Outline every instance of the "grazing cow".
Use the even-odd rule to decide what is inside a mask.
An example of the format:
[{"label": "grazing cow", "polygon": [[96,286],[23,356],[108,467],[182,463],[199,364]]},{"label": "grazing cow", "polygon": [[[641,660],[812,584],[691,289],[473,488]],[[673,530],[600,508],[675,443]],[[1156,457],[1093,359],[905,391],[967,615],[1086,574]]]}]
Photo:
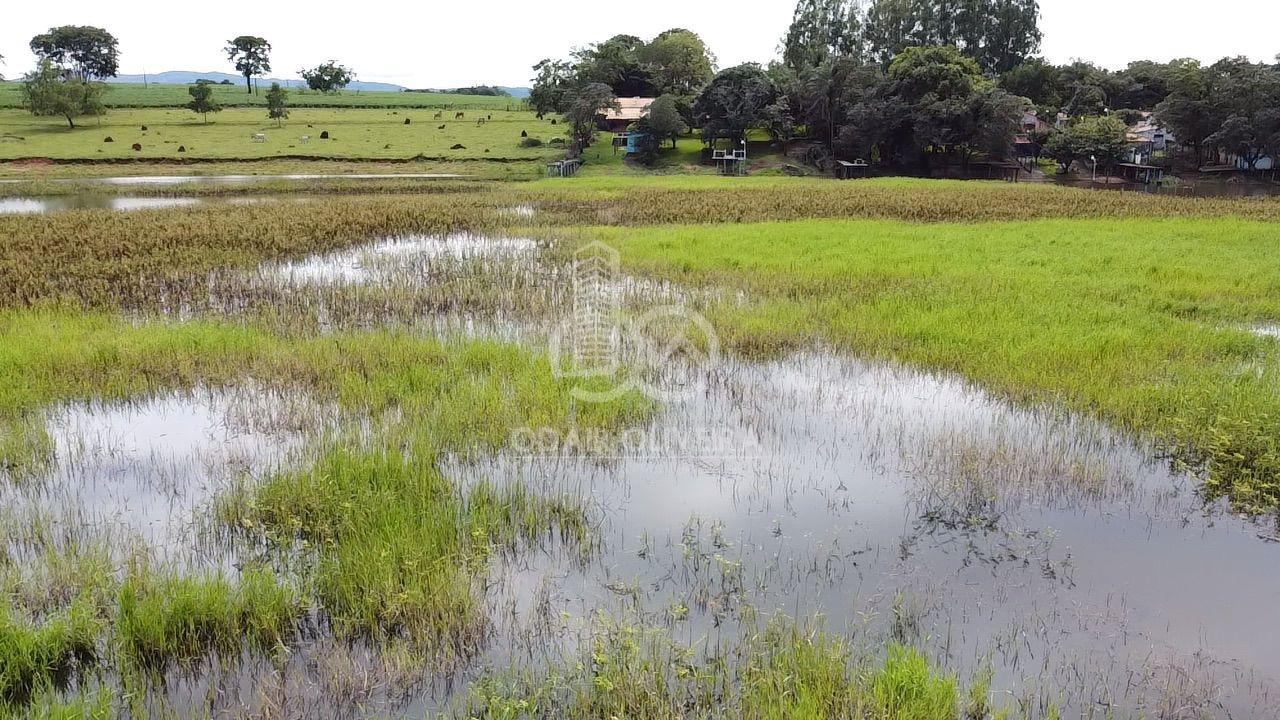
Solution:
[{"label": "grazing cow", "polygon": [[253,134],[252,141],[258,143],[266,142],[266,135],[261,133]]},{"label": "grazing cow", "polygon": [[483,125],[487,122],[485,118],[480,118],[476,121],[477,126]]},{"label": "grazing cow", "polygon": [[438,119],[436,120],[442,119],[442,111],[439,111],[434,114],[434,118],[432,119]]},{"label": "grazing cow", "polygon": [[442,124],[438,126],[438,130],[444,130],[446,127],[446,125]]},{"label": "grazing cow", "polygon": [[466,118],[465,117],[465,113],[463,112],[457,112],[455,115],[455,120],[462,119]]}]

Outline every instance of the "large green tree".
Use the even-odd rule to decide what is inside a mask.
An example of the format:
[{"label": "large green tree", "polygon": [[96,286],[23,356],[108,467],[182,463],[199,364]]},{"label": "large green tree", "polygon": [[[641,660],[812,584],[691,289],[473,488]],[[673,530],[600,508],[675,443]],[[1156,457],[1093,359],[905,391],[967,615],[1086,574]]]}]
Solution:
[{"label": "large green tree", "polygon": [[698,34],[685,29],[675,28],[662,32],[638,50],[639,60],[648,66],[652,82],[659,93],[681,96],[693,96],[713,78],[715,70],[715,58]]},{"label": "large green tree", "polygon": [[649,134],[657,140],[670,139],[674,148],[679,134],[687,131],[688,127],[680,114],[675,96],[670,94],[666,94],[659,97],[650,104],[644,116],[638,124],[641,131]]},{"label": "large green tree", "polygon": [[873,0],[866,11],[864,38],[871,57],[886,65],[899,53],[910,47],[937,45],[952,45],[977,62],[984,72],[996,74],[1010,70],[1034,55],[1040,46],[1042,34],[1039,28],[1039,6],[1037,0]]},{"label": "large green tree", "polygon": [[224,50],[229,60],[233,62],[237,71],[245,77],[247,93],[253,94],[252,77],[270,72],[271,68],[270,59],[271,45],[267,40],[261,37],[244,35],[229,40]]},{"label": "large green tree", "polygon": [[1065,127],[1054,131],[1045,144],[1046,151],[1058,161],[1063,172],[1067,172],[1075,161],[1085,162],[1092,168],[1096,167],[1106,171],[1121,159],[1127,148],[1125,124],[1118,118],[1111,116],[1094,116],[1075,119]]},{"label": "large green tree", "polygon": [[565,103],[564,119],[569,126],[575,150],[580,151],[590,145],[594,138],[599,116],[611,108],[616,109],[618,105],[616,97],[611,87],[603,83],[589,83],[580,87],[574,88],[567,93]]},{"label": "large green tree", "polygon": [[118,73],[118,43],[116,38],[103,28],[91,26],[76,26],[68,25],[51,28],[48,32],[33,37],[30,43],[31,51],[41,60],[45,60],[83,80],[112,77]]},{"label": "large green tree", "polygon": [[655,94],[656,86],[652,70],[642,59],[641,54],[645,46],[644,40],[632,35],[617,35],[605,41],[574,52],[576,82],[583,86],[595,83],[608,85],[618,97],[650,97]]},{"label": "large green tree", "polygon": [[529,98],[529,103],[539,115],[547,113],[563,113],[567,108],[567,96],[576,82],[573,65],[569,61],[544,59],[532,67],[536,73]]},{"label": "large green tree", "polygon": [[325,93],[335,92],[344,88],[354,80],[355,75],[351,68],[339,64],[332,59],[313,68],[300,70],[299,72],[309,89]]},{"label": "large green tree", "polygon": [[799,0],[794,10],[792,21],[782,42],[782,57],[785,65],[798,72],[813,68],[831,59],[848,57],[861,61],[864,51],[864,40],[862,10],[858,0]]},{"label": "large green tree", "polygon": [[24,107],[37,116],[55,116],[65,118],[70,128],[75,129],[75,117],[100,115],[106,112],[101,101],[102,85],[79,77],[65,77],[64,72],[49,59],[42,59],[36,70],[23,77],[21,90]]},{"label": "large green tree", "polygon": [[701,121],[704,141],[725,138],[741,142],[750,128],[762,126],[766,119],[766,110],[778,100],[778,91],[770,77],[758,64],[746,63],[720,71],[698,97],[693,106],[693,114]]}]

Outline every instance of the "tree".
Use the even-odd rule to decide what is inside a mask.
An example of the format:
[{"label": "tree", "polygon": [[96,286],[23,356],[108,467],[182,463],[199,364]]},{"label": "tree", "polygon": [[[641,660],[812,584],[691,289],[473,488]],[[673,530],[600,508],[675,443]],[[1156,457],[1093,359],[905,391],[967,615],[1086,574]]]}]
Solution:
[{"label": "tree", "polygon": [[860,4],[855,0],[799,0],[795,8],[792,21],[782,43],[783,63],[794,70],[799,71],[815,67],[830,59],[848,57],[861,61],[864,51],[863,19]]},{"label": "tree", "polygon": [[36,70],[24,76],[21,89],[24,107],[37,116],[59,116],[66,119],[70,128],[75,129],[74,118],[85,115],[100,115],[106,112],[101,102],[102,84],[87,81],[80,77],[65,78],[61,69],[48,59],[42,59]]},{"label": "tree", "polygon": [[31,51],[41,60],[45,60],[85,81],[97,78],[115,77],[118,70],[118,56],[117,39],[104,29],[91,26],[68,26],[53,27],[46,33],[35,36],[30,42]]},{"label": "tree", "polygon": [[535,76],[529,98],[530,104],[539,115],[547,113],[564,113],[567,109],[567,95],[575,81],[572,63],[561,60],[544,59],[532,67],[537,76]]},{"label": "tree", "polygon": [[1010,93],[1030,100],[1040,116],[1050,122],[1063,109],[1065,101],[1064,94],[1065,90],[1059,68],[1039,58],[1032,58],[1001,74],[999,78],[1000,87]]},{"label": "tree", "polygon": [[676,148],[677,136],[687,131],[688,127],[681,116],[677,106],[676,98],[670,94],[665,94],[654,100],[648,107],[645,115],[638,124],[641,131],[649,134],[659,140],[670,139]]},{"label": "tree", "polygon": [[332,59],[313,68],[300,70],[300,74],[311,90],[319,91],[325,93],[334,92],[342,89],[352,82],[355,76],[353,71],[349,68],[338,64]]},{"label": "tree", "polygon": [[1063,172],[1067,172],[1075,160],[1085,160],[1107,170],[1122,158],[1127,147],[1125,125],[1118,118],[1106,116],[1095,116],[1077,119],[1061,129],[1054,131],[1048,139],[1045,146],[1048,153],[1058,161]]},{"label": "tree", "polygon": [[1197,61],[1187,61],[1172,71],[1169,80],[1170,94],[1155,107],[1155,116],[1162,125],[1170,130],[1182,145],[1196,148],[1197,160],[1202,159],[1203,141],[1216,131],[1223,119],[1214,98],[1213,75]]},{"label": "tree", "polygon": [[776,102],[778,95],[775,85],[759,65],[752,63],[747,63],[720,71],[696,99],[693,109],[695,115],[702,123],[704,142],[723,137],[738,141],[743,140],[748,129],[760,126],[765,121],[765,110]]},{"label": "tree", "polygon": [[1012,69],[1033,55],[1039,49],[1042,38],[1038,25],[1039,9],[1038,0],[872,0],[865,18],[865,42],[872,57],[885,65],[906,48],[936,45],[952,45],[977,62],[984,72],[996,74]]},{"label": "tree", "polygon": [[639,38],[631,35],[617,35],[604,42],[574,52],[573,56],[577,62],[574,71],[577,84],[584,85],[596,83],[608,85],[618,97],[649,97],[655,94],[656,87],[650,66],[641,60],[641,53],[646,44]]},{"label": "tree", "polygon": [[224,50],[229,60],[233,61],[235,68],[245,77],[247,93],[252,94],[253,90],[251,82],[252,77],[270,72],[271,68],[270,61],[271,44],[263,38],[254,36],[239,36],[229,41]]},{"label": "tree", "polygon": [[213,98],[213,86],[206,80],[199,80],[187,90],[192,98],[185,106],[189,110],[202,115],[203,122],[207,123],[207,114],[211,112],[216,113],[221,111],[223,107]]},{"label": "tree", "polygon": [[268,109],[268,118],[277,120],[277,126],[281,125],[283,119],[287,118],[289,114],[286,107],[287,91],[278,83],[273,82],[270,87],[266,96]]},{"label": "tree", "polygon": [[978,27],[982,28],[980,46],[968,48],[968,54],[976,59],[984,71],[991,73],[1005,72],[1020,64],[1039,50],[1043,36],[1038,26],[1039,9],[1037,0],[989,0],[985,3],[986,15],[979,22]]},{"label": "tree", "polygon": [[593,141],[599,116],[607,110],[619,107],[612,89],[604,83],[590,83],[582,87],[571,90],[566,97],[566,109],[563,116],[570,127],[575,147],[579,152]]},{"label": "tree", "polygon": [[648,66],[654,86],[660,93],[689,96],[695,94],[711,80],[714,75],[715,59],[701,38],[696,34],[688,30],[676,28],[662,32],[639,50],[639,59]]},{"label": "tree", "polygon": [[1249,116],[1233,115],[1226,120],[1219,129],[1204,141],[1207,146],[1224,150],[1235,155],[1246,162],[1249,170],[1255,170],[1258,162],[1269,155],[1274,158],[1280,147],[1280,108],[1266,107]]}]

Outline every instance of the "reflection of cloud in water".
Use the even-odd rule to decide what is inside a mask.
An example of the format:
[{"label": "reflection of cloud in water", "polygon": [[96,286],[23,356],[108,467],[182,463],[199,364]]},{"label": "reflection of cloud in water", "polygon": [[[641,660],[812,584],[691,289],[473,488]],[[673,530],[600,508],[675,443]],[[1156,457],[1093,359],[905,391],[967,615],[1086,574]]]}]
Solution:
[{"label": "reflection of cloud in water", "polygon": [[134,402],[71,404],[50,412],[46,421],[54,452],[51,468],[32,479],[4,486],[0,496],[12,517],[34,519],[46,513],[63,529],[90,538],[111,538],[115,547],[127,554],[147,546],[162,557],[190,559],[189,552],[200,553],[193,533],[213,496],[240,477],[259,478],[291,461],[305,432],[315,431],[316,406],[300,396],[251,388],[228,390],[200,390],[170,394]]},{"label": "reflection of cloud in water", "polygon": [[[605,555],[584,570],[548,559],[512,574],[507,591],[517,604],[531,602],[538,588],[550,581],[556,603],[580,619],[599,609],[636,611],[622,588],[638,588],[639,608],[660,618],[675,603],[702,609],[674,629],[684,639],[734,635],[735,609],[745,602],[766,614],[825,615],[836,629],[868,623],[884,633],[898,595],[918,601],[920,632],[947,664],[968,671],[979,656],[992,655],[1000,688],[1064,689],[1069,706],[1086,709],[1115,692],[1132,708],[1151,708],[1156,686],[1127,690],[1128,674],[1157,676],[1152,659],[1216,658],[1200,668],[1226,677],[1219,700],[1246,710],[1265,686],[1280,677],[1280,629],[1266,622],[1280,596],[1280,577],[1258,570],[1275,564],[1276,547],[1258,540],[1252,526],[1213,507],[1203,508],[1191,490],[1193,478],[1173,474],[1146,449],[1099,423],[1058,411],[1030,411],[994,398],[954,378],[820,356],[805,356],[765,365],[739,365],[709,377],[696,401],[666,408],[653,427],[678,432],[722,427],[740,439],[743,450],[699,458],[625,457],[602,464],[585,459],[503,460],[455,468],[455,476],[524,482],[543,491],[577,493],[598,509],[603,525]],[[1232,684],[1237,670],[1257,672],[1258,685],[1247,689]],[[743,576],[740,590],[726,576],[738,562]]]}]

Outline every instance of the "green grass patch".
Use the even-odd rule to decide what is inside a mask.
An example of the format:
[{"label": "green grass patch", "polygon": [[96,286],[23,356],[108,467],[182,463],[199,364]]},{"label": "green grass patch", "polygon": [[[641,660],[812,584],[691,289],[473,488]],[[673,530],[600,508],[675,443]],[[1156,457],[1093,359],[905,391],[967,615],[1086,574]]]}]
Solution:
[{"label": "green grass patch", "polygon": [[204,659],[212,651],[235,657],[246,649],[265,654],[293,639],[303,607],[300,592],[264,569],[250,569],[233,582],[220,574],[185,576],[157,574],[145,567],[134,570],[121,587],[114,626],[123,656],[140,668],[161,671],[171,663],[187,664]]},{"label": "green grass patch", "polygon": [[729,646],[720,646],[710,655],[673,641],[666,632],[598,619],[593,625],[590,642],[582,658],[554,666],[546,673],[492,673],[474,682],[464,716],[479,718],[551,717],[577,719],[618,717],[639,720],[672,720],[701,717],[733,717],[748,720],[820,719],[829,720],[956,720],[961,694],[955,679],[934,669],[915,649],[890,644],[883,660],[856,655],[844,639],[819,629],[777,621]]},{"label": "green grass patch", "polygon": [[0,711],[22,705],[35,691],[44,691],[61,685],[67,681],[74,670],[93,661],[97,655],[97,643],[100,627],[89,608],[78,604],[35,625],[20,618],[5,604],[0,604]]},{"label": "green grass patch", "polygon": [[[200,159],[242,160],[311,157],[335,160],[352,159],[392,160],[420,157],[440,161],[541,161],[564,153],[552,146],[521,147],[521,131],[545,141],[564,134],[561,126],[523,110],[397,110],[294,108],[280,127],[261,108],[230,108],[209,116],[209,123],[190,111],[177,108],[115,109],[98,118],[80,118],[73,130],[57,118],[38,118],[19,110],[0,110],[0,159],[43,158],[96,162],[189,161]],[[265,142],[254,142],[256,134],[265,135]],[[454,118],[461,111],[466,117]]]},{"label": "green grass patch", "polygon": [[1260,511],[1280,503],[1280,399],[1276,341],[1252,335],[1242,326],[1280,319],[1280,253],[1274,224],[1235,219],[1137,220],[1110,219],[973,224],[912,224],[889,221],[827,221],[597,230],[589,234],[618,248],[631,271],[692,284],[726,286],[745,290],[751,302],[713,307],[711,317],[724,342],[749,355],[769,356],[823,342],[851,352],[959,374],[1021,401],[1063,403],[1165,441],[1191,461],[1209,460],[1208,493],[1229,495],[1241,510]]}]

